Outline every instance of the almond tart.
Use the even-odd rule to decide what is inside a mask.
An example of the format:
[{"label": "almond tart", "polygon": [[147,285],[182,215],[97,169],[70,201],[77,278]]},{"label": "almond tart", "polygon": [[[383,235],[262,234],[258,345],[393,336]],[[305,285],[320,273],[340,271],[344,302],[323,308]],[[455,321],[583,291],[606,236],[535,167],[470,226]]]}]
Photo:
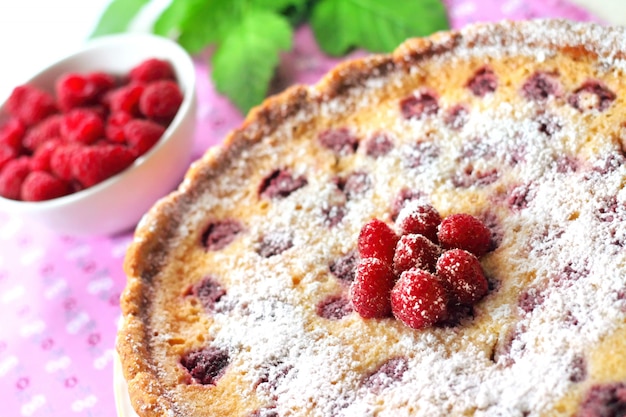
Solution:
[{"label": "almond tart", "polygon": [[[124,263],[128,281],[121,302],[123,322],[116,341],[132,404],[140,417],[435,416],[626,416],[626,153],[626,29],[556,20],[480,24],[402,43],[392,54],[370,56],[340,64],[314,86],[294,86],[252,110],[242,125],[192,165],[179,188],[154,206],[139,223]],[[481,220],[491,232],[491,250],[479,259],[489,284],[487,294],[478,302],[446,320],[415,330],[394,317],[364,318],[354,311],[349,291],[359,259],[357,243],[362,226],[375,217],[393,227],[403,207],[416,200],[434,207],[442,217],[463,212]]]}]

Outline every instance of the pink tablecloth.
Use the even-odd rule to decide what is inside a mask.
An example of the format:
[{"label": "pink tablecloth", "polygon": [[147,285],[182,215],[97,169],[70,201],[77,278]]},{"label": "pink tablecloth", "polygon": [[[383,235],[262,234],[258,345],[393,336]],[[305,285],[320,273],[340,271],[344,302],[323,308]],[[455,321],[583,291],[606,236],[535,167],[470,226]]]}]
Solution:
[{"label": "pink tablecloth", "polygon": [[[120,313],[118,298],[126,282],[122,266],[125,250],[131,239],[130,233],[114,237],[83,239],[55,235],[16,218],[0,214],[0,338],[0,416],[75,416],[110,417],[115,415],[112,375],[116,326]],[[457,28],[471,22],[540,17],[562,17],[578,20],[591,20],[591,15],[563,1],[555,0],[446,0],[453,27]],[[243,118],[228,101],[216,94],[209,80],[206,66],[198,62],[199,117],[194,156],[198,157],[210,146],[219,142],[226,132],[240,123]],[[283,78],[286,82],[314,82],[339,60],[323,57],[317,48],[310,31],[304,27],[298,31],[294,52],[285,57]]]}]

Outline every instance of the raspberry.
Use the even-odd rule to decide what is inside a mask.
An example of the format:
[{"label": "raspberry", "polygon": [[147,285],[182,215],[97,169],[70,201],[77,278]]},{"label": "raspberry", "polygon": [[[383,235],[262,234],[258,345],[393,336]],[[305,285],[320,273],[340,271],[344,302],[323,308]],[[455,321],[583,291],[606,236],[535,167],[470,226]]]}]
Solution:
[{"label": "raspberry", "polygon": [[445,288],[434,275],[426,271],[418,269],[412,269],[402,273],[391,292],[391,303],[394,316],[410,328],[417,329],[422,329],[433,325],[447,316],[448,295]]},{"label": "raspberry", "polygon": [[229,352],[213,347],[207,347],[202,349],[189,352],[181,359],[181,365],[188,370],[194,381],[203,385],[214,385],[223,374],[230,361]]},{"label": "raspberry", "polygon": [[612,382],[601,385],[593,385],[587,392],[575,416],[578,417],[620,417],[626,415],[626,383],[622,382]]},{"label": "raspberry", "polygon": [[198,298],[203,307],[206,311],[211,312],[215,310],[215,306],[226,293],[226,291],[220,283],[212,276],[207,276],[193,286],[191,293]]},{"label": "raspberry", "polygon": [[15,152],[19,153],[22,147],[22,140],[27,128],[25,126],[18,118],[12,117],[5,123],[0,128],[0,144],[8,146],[14,150]]},{"label": "raspberry", "polygon": [[532,199],[532,184],[523,184],[515,186],[509,191],[506,199],[506,203],[509,208],[515,211],[519,211],[527,208],[529,204]]},{"label": "raspberry", "polygon": [[112,89],[116,86],[116,81],[115,77],[111,75],[104,72],[93,72],[86,75],[87,81],[93,85],[94,91],[94,102],[100,101],[106,92]]},{"label": "raspberry", "polygon": [[388,154],[394,147],[394,143],[390,137],[390,136],[384,133],[378,132],[368,138],[365,144],[366,154],[372,158],[376,158],[381,157]]},{"label": "raspberry", "polygon": [[95,86],[89,81],[85,75],[74,73],[69,73],[62,76],[56,81],[55,88],[60,107],[64,112],[76,107],[92,104],[95,100]]},{"label": "raspberry", "polygon": [[356,251],[352,250],[346,254],[332,261],[329,266],[329,269],[332,274],[342,282],[349,283],[353,281],[355,275],[356,269],[358,262],[358,256]]},{"label": "raspberry", "polygon": [[51,173],[66,181],[70,181],[74,179],[72,171],[72,160],[75,153],[84,146],[78,143],[65,143],[53,150],[50,156],[49,164]]},{"label": "raspberry", "polygon": [[293,247],[293,240],[291,235],[287,232],[276,230],[262,236],[257,245],[258,245],[256,251],[259,255],[265,258],[276,256]]},{"label": "raspberry", "polygon": [[599,81],[588,80],[573,92],[568,98],[568,103],[580,112],[593,110],[594,109],[601,112],[608,108],[616,98],[616,94]]},{"label": "raspberry", "polygon": [[2,172],[2,170],[6,164],[10,161],[14,159],[18,156],[18,153],[11,147],[5,144],[1,143],[0,144],[0,172]]},{"label": "raspberry", "polygon": [[527,100],[538,101],[543,101],[548,99],[549,97],[557,94],[560,88],[558,82],[554,79],[554,75],[544,72],[536,72],[522,85],[522,94]]},{"label": "raspberry", "polygon": [[42,144],[51,139],[60,137],[60,127],[63,116],[57,114],[49,117],[27,130],[27,131],[23,139],[23,146],[29,150],[34,151]]},{"label": "raspberry", "polygon": [[146,86],[140,98],[139,105],[140,112],[148,118],[160,122],[169,123],[175,116],[183,100],[183,95],[177,83],[171,80],[161,80],[150,83]]},{"label": "raspberry", "polygon": [[317,315],[328,320],[339,320],[348,315],[353,311],[353,307],[348,300],[340,295],[331,295],[317,304],[316,309]]},{"label": "raspberry", "polygon": [[371,187],[371,181],[367,172],[355,171],[344,177],[340,177],[336,179],[337,186],[345,195],[348,200],[360,197]]},{"label": "raspberry", "polygon": [[278,169],[273,171],[272,173],[263,179],[259,187],[259,195],[268,198],[285,198],[295,191],[304,186],[307,185],[307,179],[303,176],[294,177],[292,173],[287,170]]},{"label": "raspberry", "polygon": [[174,79],[175,77],[174,71],[172,65],[167,61],[155,58],[151,58],[144,61],[130,70],[129,77],[132,82],[140,82],[147,83],[164,79]]},{"label": "raspberry", "polygon": [[113,142],[124,143],[126,142],[126,137],[124,133],[124,127],[129,121],[133,119],[132,114],[122,111],[117,112],[113,113],[109,116],[105,125],[105,137]]},{"label": "raspberry", "polygon": [[209,251],[217,251],[224,248],[234,241],[241,232],[243,232],[243,225],[235,219],[225,219],[219,221],[211,222],[202,235],[201,241],[204,247]]},{"label": "raspberry", "polygon": [[23,201],[42,201],[57,198],[69,194],[71,190],[68,183],[60,179],[49,173],[41,171],[32,171],[24,180],[21,187],[21,196]]},{"label": "raspberry", "polygon": [[471,305],[479,301],[488,292],[488,283],[484,275],[482,267],[479,260],[472,254],[462,249],[452,249],[443,253],[437,262],[436,267],[437,275],[444,285],[449,291],[451,300],[462,305]]},{"label": "raspberry", "polygon": [[108,118],[109,112],[108,107],[104,106],[105,105],[97,104],[99,105],[85,106],[80,108],[80,109],[92,112],[94,114],[103,121],[104,121]]},{"label": "raspberry", "polygon": [[400,109],[402,114],[405,119],[419,119],[423,116],[435,115],[439,109],[437,98],[432,94],[428,92],[423,92],[417,95],[412,95],[405,98],[400,101]]},{"label": "raspberry", "polygon": [[531,286],[526,289],[520,293],[518,300],[518,307],[522,312],[527,314],[532,313],[535,309],[543,304],[545,300],[546,296],[546,288],[543,286]]},{"label": "raspberry", "polygon": [[[283,358],[272,356],[273,357],[268,357],[260,363],[258,370],[258,375],[252,383],[253,389],[261,388],[265,392],[271,392],[275,393],[280,382],[293,370],[294,366]],[[269,413],[255,414],[254,412],[247,417],[280,417],[277,413],[273,412]],[[269,408],[264,408],[264,410],[269,410]]]},{"label": "raspberry", "polygon": [[93,111],[81,108],[77,108],[71,110],[64,115],[60,125],[61,136],[69,141],[80,142],[86,144],[91,144],[104,135],[104,124],[101,118]]},{"label": "raspberry", "polygon": [[51,169],[50,162],[52,155],[56,149],[60,147],[64,142],[60,139],[50,139],[37,148],[31,159],[31,169],[34,171],[41,171],[52,172]]},{"label": "raspberry", "polygon": [[55,88],[60,107],[64,111],[68,111],[74,108],[94,105],[99,103],[105,93],[110,90],[115,86],[115,79],[110,75],[100,72],[95,72],[88,74],[69,73],[60,77],[55,84]]},{"label": "raspberry", "polygon": [[399,215],[400,211],[409,203],[415,200],[422,199],[426,197],[425,193],[418,190],[412,190],[404,188],[398,194],[393,200],[391,204],[391,219],[396,220]]},{"label": "raspberry", "polygon": [[478,97],[482,97],[489,93],[493,92],[497,89],[498,81],[497,75],[495,74],[493,70],[487,67],[483,67],[476,71],[473,77],[467,82],[466,86],[474,95]]},{"label": "raspberry", "polygon": [[395,381],[400,381],[402,377],[409,367],[407,358],[402,356],[397,357],[392,357],[382,364],[364,380],[364,385],[375,393],[378,394],[385,388],[389,386]]},{"label": "raspberry", "polygon": [[55,101],[52,95],[31,85],[23,85],[15,88],[11,94],[7,101],[7,111],[13,116],[21,120],[25,125],[30,126],[36,124],[57,111]]},{"label": "raspberry", "polygon": [[491,232],[480,219],[468,214],[461,213],[451,215],[445,218],[440,225],[438,233],[439,242],[443,248],[448,249],[458,248],[463,249],[479,257],[483,255],[489,251],[491,242]]},{"label": "raspberry", "polygon": [[443,118],[444,120],[444,124],[449,128],[453,130],[459,130],[464,126],[468,119],[468,115],[469,111],[464,105],[459,104],[452,107],[447,110],[446,111]]},{"label": "raspberry", "polygon": [[103,145],[99,146],[91,146],[79,148],[71,157],[71,165],[73,177],[79,181],[84,187],[90,187],[105,180],[122,171],[131,165],[135,158],[134,153],[129,149],[120,145]]},{"label": "raspberry", "polygon": [[21,187],[24,180],[30,172],[30,158],[24,156],[19,158],[9,161],[4,167],[0,175],[0,196],[10,199],[16,200],[20,200],[21,196]]},{"label": "raspberry", "polygon": [[588,374],[587,366],[587,362],[584,356],[575,355],[570,366],[569,379],[572,382],[576,383],[583,382],[587,378]]},{"label": "raspberry", "polygon": [[374,218],[364,225],[361,230],[358,239],[358,248],[361,258],[377,258],[390,267],[393,265],[393,260],[397,243],[399,239],[395,232],[385,223],[378,219]]},{"label": "raspberry", "polygon": [[353,308],[362,318],[380,318],[389,316],[391,312],[390,294],[395,282],[395,275],[387,264],[376,258],[363,258],[358,264],[354,280],[351,285],[350,290],[350,296]]},{"label": "raspberry", "polygon": [[437,210],[432,205],[413,200],[406,203],[404,207],[400,212],[396,221],[397,226],[400,234],[421,234],[433,242],[437,243],[437,233],[438,227],[441,222],[441,217]]},{"label": "raspberry", "polygon": [[359,143],[357,138],[353,135],[349,129],[345,128],[340,128],[338,129],[333,129],[327,130],[321,133],[318,138],[321,145],[326,148],[341,156],[351,154],[355,152]]},{"label": "raspberry", "polygon": [[105,102],[108,103],[111,113],[121,112],[120,111],[128,113],[132,115],[139,115],[139,102],[145,87],[143,84],[130,84],[109,91],[104,98]]},{"label": "raspberry", "polygon": [[138,119],[133,119],[124,126],[123,133],[130,148],[135,152],[136,156],[139,156],[144,154],[156,144],[166,129],[162,126],[150,120]]},{"label": "raspberry", "polygon": [[325,205],[322,209],[323,222],[327,227],[331,228],[335,226],[341,222],[344,217],[346,213],[345,203],[339,203],[341,204],[334,203]]},{"label": "raspberry", "polygon": [[440,253],[440,248],[424,236],[417,234],[408,234],[401,237],[397,244],[393,261],[394,271],[398,275],[405,271],[415,267],[428,271],[434,272],[438,257]]}]

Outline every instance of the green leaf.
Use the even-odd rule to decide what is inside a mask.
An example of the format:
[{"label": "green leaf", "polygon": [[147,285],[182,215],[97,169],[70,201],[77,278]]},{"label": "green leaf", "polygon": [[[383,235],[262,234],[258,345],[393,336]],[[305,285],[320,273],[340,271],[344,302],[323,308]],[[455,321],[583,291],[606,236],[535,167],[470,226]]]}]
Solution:
[{"label": "green leaf", "polygon": [[215,52],[212,59],[212,76],[217,90],[229,97],[242,113],[246,113],[254,106],[260,103],[266,95],[272,78],[279,61],[279,52],[291,49],[292,41],[292,30],[288,21],[283,17],[272,12],[255,9],[249,9],[243,16],[239,24],[233,26],[224,40]]},{"label": "green leaf", "polygon": [[390,52],[408,37],[425,36],[437,31],[447,29],[449,25],[445,7],[440,0],[321,0],[313,8],[311,19],[311,24],[320,47],[329,54],[337,56],[344,54],[354,47],[361,47],[374,52]]},{"label": "green leaf", "polygon": [[[316,0],[303,0],[296,3],[295,1],[290,3],[286,8],[282,8],[278,10],[287,18],[293,27],[296,27],[307,20],[311,13],[312,8]],[[271,2],[271,0],[260,0],[262,1]]]},{"label": "green leaf", "polygon": [[98,21],[94,30],[90,35],[91,38],[109,34],[120,33],[126,31],[131,22],[142,8],[152,0],[113,0],[107,7]]},{"label": "green leaf", "polygon": [[286,9],[291,6],[296,7],[300,7],[305,4],[307,0],[249,0],[249,5],[257,9],[279,12]]},{"label": "green leaf", "polygon": [[156,21],[154,27],[154,32],[161,35],[175,37],[180,45],[192,54],[198,53],[209,45],[223,41],[230,29],[240,21],[241,10],[244,0],[173,0]]},{"label": "green leaf", "polygon": [[255,8],[259,9],[278,12],[282,12],[290,8],[294,8],[298,9],[303,8],[306,4],[308,0],[250,0],[249,5]]},{"label": "green leaf", "polygon": [[177,38],[181,31],[181,24],[197,2],[193,0],[172,0],[169,5],[165,8],[154,23],[153,26],[152,31],[156,34],[167,37],[172,37]]}]

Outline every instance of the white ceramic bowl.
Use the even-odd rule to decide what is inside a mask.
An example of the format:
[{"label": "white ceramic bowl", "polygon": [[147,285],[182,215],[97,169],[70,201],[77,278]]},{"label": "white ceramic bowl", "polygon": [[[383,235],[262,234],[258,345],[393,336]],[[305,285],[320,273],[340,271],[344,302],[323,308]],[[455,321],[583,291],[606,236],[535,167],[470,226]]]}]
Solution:
[{"label": "white ceramic bowl", "polygon": [[[55,80],[61,75],[68,72],[87,73],[93,71],[103,71],[116,74],[127,74],[130,69],[145,59],[153,57],[169,60],[173,65],[184,98],[177,114],[157,144],[145,154],[140,157],[126,170],[94,186],[67,196],[42,202],[21,202],[0,197],[0,210],[19,215],[27,221],[36,222],[61,234],[77,236],[109,235],[132,229],[144,214],[157,200],[171,191],[180,183],[190,163],[196,116],[196,92],[195,69],[191,57],[177,44],[169,39],[147,34],[129,33],[98,38],[86,44],[83,49],[51,65],[23,83],[31,84],[52,93]],[[7,118],[4,104],[0,109],[0,123]]]}]

